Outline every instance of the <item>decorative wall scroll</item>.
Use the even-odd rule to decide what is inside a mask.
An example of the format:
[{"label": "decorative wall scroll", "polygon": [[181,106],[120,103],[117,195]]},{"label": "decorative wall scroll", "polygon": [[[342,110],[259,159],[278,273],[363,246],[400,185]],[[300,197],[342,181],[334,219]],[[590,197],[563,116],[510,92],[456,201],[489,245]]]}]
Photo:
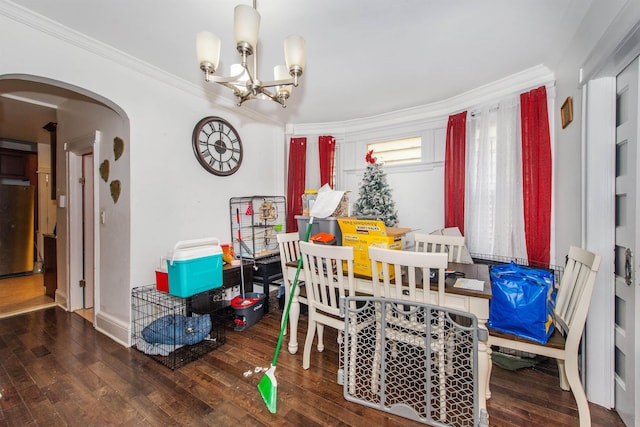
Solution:
[{"label": "decorative wall scroll", "polygon": [[573,120],[572,103],[572,99],[571,97],[567,97],[564,103],[562,104],[561,109],[561,115],[562,127],[563,129],[567,127],[571,122]]},{"label": "decorative wall scroll", "polygon": [[121,157],[124,151],[124,140],[119,137],[115,137],[113,141],[113,145],[114,157],[116,161]]},{"label": "decorative wall scroll", "polygon": [[100,175],[102,179],[106,182],[108,182],[109,175],[110,169],[110,165],[109,160],[105,160],[100,164],[99,171]]},{"label": "decorative wall scroll", "polygon": [[118,200],[121,192],[121,183],[119,180],[115,180],[110,183],[110,188],[111,196],[114,201],[116,204]]}]

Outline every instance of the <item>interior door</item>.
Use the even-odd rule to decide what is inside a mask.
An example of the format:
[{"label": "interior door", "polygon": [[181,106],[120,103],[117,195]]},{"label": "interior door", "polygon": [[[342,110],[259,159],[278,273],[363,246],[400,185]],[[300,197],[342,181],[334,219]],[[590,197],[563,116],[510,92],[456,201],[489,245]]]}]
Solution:
[{"label": "interior door", "polygon": [[617,76],[616,121],[616,189],[615,306],[615,408],[627,426],[638,426],[638,401],[636,391],[640,363],[636,353],[636,346],[639,342],[636,311],[640,294],[637,290],[638,284],[635,274],[638,264],[636,253],[638,246],[638,236],[637,217],[640,212],[637,205],[639,200],[637,180],[638,154],[638,95],[639,62],[637,58]]},{"label": "interior door", "polygon": [[92,308],[94,305],[94,207],[94,187],[93,182],[94,178],[93,171],[93,154],[85,154],[82,159],[83,189],[83,269],[85,285],[84,290],[83,308]]}]

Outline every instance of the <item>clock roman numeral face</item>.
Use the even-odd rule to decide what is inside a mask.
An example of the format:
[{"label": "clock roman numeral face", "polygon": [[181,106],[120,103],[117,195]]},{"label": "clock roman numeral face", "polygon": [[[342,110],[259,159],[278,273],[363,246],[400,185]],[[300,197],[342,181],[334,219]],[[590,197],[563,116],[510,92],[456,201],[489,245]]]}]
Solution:
[{"label": "clock roman numeral face", "polygon": [[201,165],[209,172],[218,175],[225,176],[230,175],[237,171],[242,161],[243,148],[240,138],[234,127],[221,118],[215,117],[207,117],[199,122],[194,129],[193,136],[193,148],[197,158]]}]

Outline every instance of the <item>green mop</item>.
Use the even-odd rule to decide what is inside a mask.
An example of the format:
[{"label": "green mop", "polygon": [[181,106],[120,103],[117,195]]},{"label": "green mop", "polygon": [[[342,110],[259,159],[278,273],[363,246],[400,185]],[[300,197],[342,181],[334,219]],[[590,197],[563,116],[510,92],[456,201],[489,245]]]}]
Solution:
[{"label": "green mop", "polygon": [[[289,298],[285,309],[284,316],[272,363],[257,386],[268,409],[272,413],[276,413],[277,395],[277,380],[275,377],[276,363],[280,349],[287,323],[292,300],[298,281],[300,271],[302,267],[302,257],[299,257],[295,276],[289,294]],[[307,227],[304,242],[308,241],[310,236],[314,217],[324,218],[330,215],[334,212],[343,196],[344,192],[322,189],[318,193],[318,197],[311,211],[311,215]]]}]

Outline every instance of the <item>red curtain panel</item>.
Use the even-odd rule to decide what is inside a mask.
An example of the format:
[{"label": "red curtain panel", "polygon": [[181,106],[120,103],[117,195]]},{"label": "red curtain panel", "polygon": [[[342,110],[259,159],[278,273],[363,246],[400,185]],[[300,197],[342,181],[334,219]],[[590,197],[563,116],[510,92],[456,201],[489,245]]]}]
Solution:
[{"label": "red curtain panel", "polygon": [[301,197],[304,192],[305,187],[306,167],[306,157],[307,137],[290,138],[288,169],[287,196],[287,232],[293,232],[298,230],[297,223],[295,219],[295,215],[302,215],[302,202]]},{"label": "red curtain panel", "polygon": [[552,176],[552,163],[547,103],[546,87],[543,86],[520,95],[522,138],[522,160],[525,236],[529,265],[548,266],[550,257],[550,239]]},{"label": "red curtain panel", "polygon": [[333,190],[335,184],[334,179],[335,151],[336,140],[331,136],[319,136],[319,152],[320,174],[321,186],[328,184]]},{"label": "red curtain panel", "polygon": [[444,178],[445,182],[445,189],[444,193],[445,203],[445,227],[458,227],[463,236],[464,234],[464,214],[465,180],[466,156],[465,158],[466,146],[466,119],[467,111],[455,115],[449,116],[447,128]]}]

